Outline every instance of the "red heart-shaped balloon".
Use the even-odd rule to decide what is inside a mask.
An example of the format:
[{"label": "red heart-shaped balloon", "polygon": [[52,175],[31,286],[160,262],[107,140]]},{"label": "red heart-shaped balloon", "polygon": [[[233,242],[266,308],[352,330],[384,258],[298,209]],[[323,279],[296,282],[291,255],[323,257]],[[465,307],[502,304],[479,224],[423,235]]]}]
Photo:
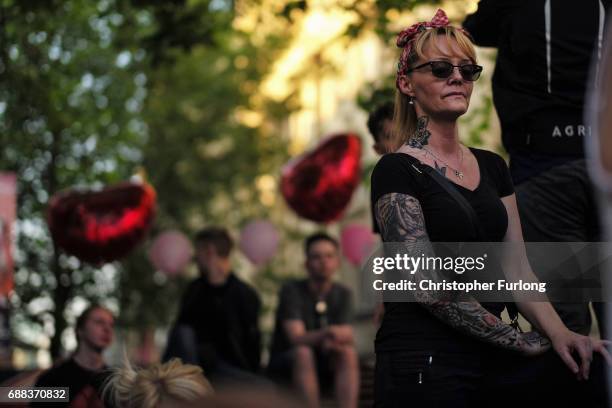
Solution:
[{"label": "red heart-shaped balloon", "polygon": [[298,158],[291,161],[283,168],[281,184],[282,193],[290,207],[299,215],[307,219],[317,222],[330,222],[336,220],[340,217],[350,201],[353,193],[359,182],[361,169],[360,165],[361,145],[359,137],[352,134],[342,134],[329,137],[320,143],[318,147]]},{"label": "red heart-shaped balloon", "polygon": [[122,183],[97,192],[86,192],[70,190],[54,195],[50,202],[47,221],[54,241],[58,247],[84,261],[94,263],[108,262],[116,260],[128,254],[145,236],[154,218],[156,194],[152,187],[146,184]]}]

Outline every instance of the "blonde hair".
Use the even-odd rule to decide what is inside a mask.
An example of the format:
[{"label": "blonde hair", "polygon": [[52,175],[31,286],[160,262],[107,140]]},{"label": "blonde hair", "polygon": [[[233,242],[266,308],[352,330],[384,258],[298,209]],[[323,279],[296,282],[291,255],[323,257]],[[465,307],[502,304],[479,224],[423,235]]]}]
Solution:
[{"label": "blonde hair", "polygon": [[[453,41],[457,44],[460,50],[466,54],[473,63],[477,63],[475,50],[471,40],[466,33],[457,27],[448,26],[433,29],[429,29],[418,35],[415,40],[408,58],[410,67],[421,58],[424,58],[424,48],[430,43],[436,51],[440,51],[432,40],[440,35],[445,35],[447,43],[451,45]],[[398,141],[397,149],[410,138],[415,133],[417,125],[417,117],[414,105],[409,103],[410,97],[404,94],[397,88],[395,98],[393,122],[393,131],[394,139]],[[398,75],[408,75],[405,73],[398,73]]]},{"label": "blonde hair", "polygon": [[125,408],[159,408],[166,401],[191,402],[213,393],[212,387],[203,375],[202,369],[196,365],[183,364],[181,360],[176,358],[172,359],[166,363],[158,363],[143,369],[135,369],[125,357],[123,366],[116,369],[105,385],[103,393],[104,400],[111,400],[114,406]]}]

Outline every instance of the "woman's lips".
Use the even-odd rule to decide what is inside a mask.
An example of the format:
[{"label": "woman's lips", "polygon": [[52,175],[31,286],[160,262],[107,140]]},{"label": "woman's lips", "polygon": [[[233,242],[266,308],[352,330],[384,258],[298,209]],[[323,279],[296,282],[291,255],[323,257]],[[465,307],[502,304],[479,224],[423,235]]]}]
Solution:
[{"label": "woman's lips", "polygon": [[464,98],[466,98],[466,95],[464,93],[458,92],[454,92],[445,95],[444,98],[455,96],[460,96]]}]

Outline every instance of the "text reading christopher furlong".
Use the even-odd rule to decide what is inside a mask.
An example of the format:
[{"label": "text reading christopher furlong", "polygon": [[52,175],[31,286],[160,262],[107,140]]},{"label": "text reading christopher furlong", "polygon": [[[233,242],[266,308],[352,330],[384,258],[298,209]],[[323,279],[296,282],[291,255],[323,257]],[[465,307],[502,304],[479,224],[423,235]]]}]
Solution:
[{"label": "text reading christopher furlong", "polygon": [[521,280],[513,282],[500,279],[495,282],[482,282],[475,279],[471,281],[436,280],[423,278],[424,273],[446,272],[451,271],[459,275],[472,271],[481,271],[485,269],[486,254],[480,257],[442,257],[421,255],[416,257],[405,254],[397,254],[392,257],[373,257],[372,272],[376,275],[380,275],[387,271],[397,271],[414,275],[419,271],[419,276],[416,280],[406,279],[390,282],[386,282],[382,279],[373,280],[373,288],[377,291],[413,291],[417,290],[424,291],[462,291],[467,293],[473,291],[536,291],[542,293],[546,292],[546,282],[528,282]]}]

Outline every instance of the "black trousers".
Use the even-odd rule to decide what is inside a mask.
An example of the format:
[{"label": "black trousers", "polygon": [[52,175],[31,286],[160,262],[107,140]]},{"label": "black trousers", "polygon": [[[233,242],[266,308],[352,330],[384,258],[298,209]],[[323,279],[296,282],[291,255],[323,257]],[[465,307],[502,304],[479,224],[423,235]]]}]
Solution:
[{"label": "black trousers", "polygon": [[416,407],[447,408],[513,407],[606,407],[606,402],[603,358],[595,355],[589,381],[578,381],[553,350],[537,357],[522,357],[514,353],[500,351],[494,354],[484,355],[422,351],[377,352],[375,380],[375,408]]},{"label": "black trousers", "polygon": [[[521,183],[516,186],[516,195],[523,233],[525,242],[597,242],[601,240],[600,220],[593,187],[586,168],[586,163],[583,159],[566,163],[547,170]],[[563,321],[571,330],[587,335],[591,327],[591,316],[587,305],[591,299],[573,301],[567,300],[553,301],[553,305]],[[582,279],[586,273],[578,265],[574,267],[568,263],[565,271],[558,272],[571,278],[560,282],[559,290],[564,291],[574,288],[577,298],[581,293],[580,288]],[[601,333],[605,333],[603,313],[604,306],[595,300],[594,307]],[[538,253],[530,250],[528,245],[528,253],[535,275],[544,280],[548,279],[544,276],[540,276],[538,265]],[[551,288],[548,295],[556,299],[555,289]],[[558,251],[563,252],[560,243]],[[597,270],[591,273],[598,274]]]},{"label": "black trousers", "polygon": [[448,407],[459,408],[476,407],[478,403],[479,384],[483,381],[485,372],[482,359],[471,358],[469,354],[461,354],[420,351],[395,351],[391,352],[378,352],[376,358],[375,381],[375,408],[399,408],[420,407],[443,408]]}]

